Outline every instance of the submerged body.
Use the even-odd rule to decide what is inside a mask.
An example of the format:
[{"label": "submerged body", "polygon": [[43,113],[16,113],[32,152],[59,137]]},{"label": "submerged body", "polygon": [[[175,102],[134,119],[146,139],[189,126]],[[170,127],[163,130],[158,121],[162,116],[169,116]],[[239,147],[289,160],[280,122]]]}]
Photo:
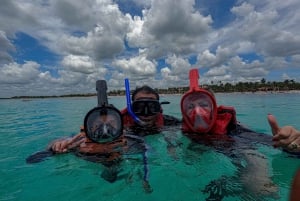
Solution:
[{"label": "submerged body", "polygon": [[[142,180],[144,189],[148,193],[152,191],[151,187],[148,181],[148,166],[147,153],[148,147],[145,142],[143,138],[135,135],[130,134],[126,134],[119,141],[113,143],[119,143],[123,144],[122,149],[116,150],[113,152],[92,153],[84,152],[80,151],[80,146],[76,146],[68,150],[68,152],[72,153],[81,158],[88,161],[102,164],[104,168],[101,174],[102,178],[109,182],[115,182],[116,180],[129,177],[130,176],[122,173],[122,162],[124,158],[128,155],[137,155],[140,159],[141,165],[143,165],[143,176]],[[56,153],[52,150],[50,146],[47,150],[35,153],[25,159],[27,163],[36,163],[41,162],[49,157],[54,156]],[[77,138],[77,142],[75,141],[72,143],[76,144],[82,140],[82,138]]]},{"label": "submerged body", "polygon": [[243,197],[243,199],[255,198],[257,200],[261,200],[264,198],[269,197],[277,199],[278,197],[278,187],[273,182],[269,170],[268,161],[266,157],[257,150],[257,145],[261,145],[272,146],[272,136],[265,134],[253,131],[239,124],[237,124],[235,129],[231,130],[225,135],[221,135],[205,134],[201,135],[188,133],[188,137],[191,139],[191,143],[188,147],[189,150],[197,152],[204,150],[198,147],[201,146],[206,146],[211,147],[216,151],[223,154],[228,157],[238,170],[235,175],[230,177],[226,175],[222,176],[221,178],[210,182],[203,191],[204,193],[208,194],[207,200],[212,200],[219,201],[228,196],[233,196],[237,195]]}]

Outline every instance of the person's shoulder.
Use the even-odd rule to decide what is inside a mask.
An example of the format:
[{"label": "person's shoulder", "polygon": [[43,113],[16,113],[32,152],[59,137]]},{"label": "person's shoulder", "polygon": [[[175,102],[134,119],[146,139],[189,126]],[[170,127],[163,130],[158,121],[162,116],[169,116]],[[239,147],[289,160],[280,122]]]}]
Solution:
[{"label": "person's shoulder", "polygon": [[166,126],[174,126],[179,125],[183,122],[181,120],[175,117],[170,115],[165,115],[164,113],[163,118],[165,127]]},{"label": "person's shoulder", "polygon": [[235,138],[239,138],[239,140],[241,140],[247,143],[256,144],[258,143],[261,144],[269,146],[272,146],[272,137],[270,134],[259,132],[253,129],[252,129],[245,125],[240,123],[241,122],[237,122],[235,129],[231,130],[228,134]]}]

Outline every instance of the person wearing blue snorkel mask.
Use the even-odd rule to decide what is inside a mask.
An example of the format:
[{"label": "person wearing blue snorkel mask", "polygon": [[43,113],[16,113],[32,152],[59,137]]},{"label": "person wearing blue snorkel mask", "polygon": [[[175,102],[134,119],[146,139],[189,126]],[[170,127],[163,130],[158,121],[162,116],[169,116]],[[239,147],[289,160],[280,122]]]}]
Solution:
[{"label": "person wearing blue snorkel mask", "polygon": [[[175,117],[168,115],[163,114],[163,110],[162,109],[161,104],[165,104],[169,102],[165,102],[159,103],[159,94],[152,88],[146,85],[135,89],[132,94],[132,104],[126,108],[121,111],[123,116],[124,128],[126,128],[137,135],[143,135],[156,134],[160,132],[165,126],[172,126],[181,125],[181,120]],[[139,119],[138,121],[134,118],[136,117]]]}]

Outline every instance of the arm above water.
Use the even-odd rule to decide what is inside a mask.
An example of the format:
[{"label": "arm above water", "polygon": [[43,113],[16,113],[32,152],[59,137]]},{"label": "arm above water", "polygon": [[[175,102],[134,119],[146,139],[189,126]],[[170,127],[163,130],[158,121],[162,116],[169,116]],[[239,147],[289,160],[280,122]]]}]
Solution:
[{"label": "arm above water", "polygon": [[267,118],[273,134],[273,146],[276,148],[283,148],[285,151],[293,153],[300,153],[300,131],[296,129],[292,126],[287,126],[279,127],[279,125],[274,115],[269,114]]},{"label": "arm above water", "polygon": [[55,140],[48,145],[48,149],[53,151],[55,153],[65,153],[69,151],[69,150],[78,146],[86,140],[86,136],[84,132],[82,126],[81,128],[81,132],[72,137],[67,138],[63,138]]},{"label": "arm above water", "polygon": [[93,142],[88,139],[87,139],[82,143],[78,146],[78,150],[80,153],[97,154],[107,154],[118,153],[123,152],[123,151],[126,147],[126,139],[122,138],[121,138],[112,142],[104,143],[106,144]]}]

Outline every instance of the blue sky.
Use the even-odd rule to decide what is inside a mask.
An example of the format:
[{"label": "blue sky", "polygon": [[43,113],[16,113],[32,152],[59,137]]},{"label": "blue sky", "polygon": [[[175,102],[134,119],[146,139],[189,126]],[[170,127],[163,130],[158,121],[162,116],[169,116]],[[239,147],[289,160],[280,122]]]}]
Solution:
[{"label": "blue sky", "polygon": [[275,0],[257,1],[225,0],[154,0],[150,1],[142,0],[103,0],[99,1],[89,0],[84,1],[64,0],[39,1],[23,0],[2,0],[0,10],[0,98],[16,96],[49,95],[56,95],[95,92],[95,81],[101,79],[106,79],[108,86],[108,90],[124,89],[124,79],[129,77],[132,88],[145,84],[159,88],[188,86],[188,71],[192,68],[198,68],[200,73],[200,83],[224,83],[251,82],[260,81],[263,77],[268,81],[283,81],[290,78],[300,83],[300,72],[299,68],[300,58],[300,2],[296,0],[283,1]]}]

